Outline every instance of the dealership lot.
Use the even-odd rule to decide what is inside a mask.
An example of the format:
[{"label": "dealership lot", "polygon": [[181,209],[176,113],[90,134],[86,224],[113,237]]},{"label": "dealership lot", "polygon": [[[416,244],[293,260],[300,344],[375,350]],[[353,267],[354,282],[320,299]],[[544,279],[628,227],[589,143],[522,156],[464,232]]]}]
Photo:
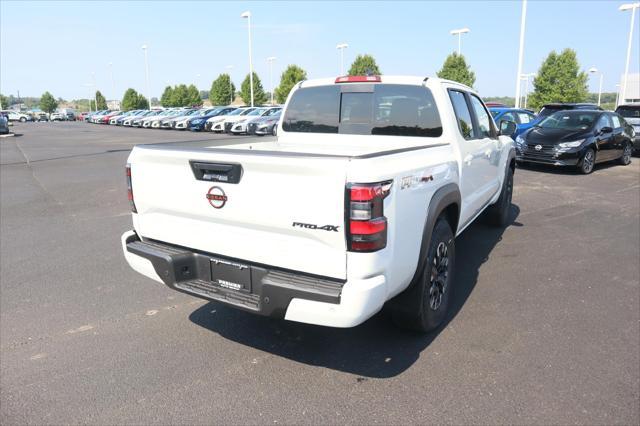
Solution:
[{"label": "dealership lot", "polygon": [[0,417],[3,423],[401,423],[610,423],[637,424],[640,420],[640,264],[640,158],[629,166],[599,165],[592,175],[535,167],[517,170],[511,226],[502,231],[477,223],[459,237],[454,312],[444,329],[427,337],[397,330],[382,313],[355,329],[330,329],[258,317],[172,291],[133,272],[123,260],[119,236],[131,227],[124,175],[125,158],[134,144],[207,139],[213,143],[246,142],[248,138],[200,133],[133,129],[65,122],[16,124],[12,130],[21,135],[0,140],[1,175],[0,352]]}]

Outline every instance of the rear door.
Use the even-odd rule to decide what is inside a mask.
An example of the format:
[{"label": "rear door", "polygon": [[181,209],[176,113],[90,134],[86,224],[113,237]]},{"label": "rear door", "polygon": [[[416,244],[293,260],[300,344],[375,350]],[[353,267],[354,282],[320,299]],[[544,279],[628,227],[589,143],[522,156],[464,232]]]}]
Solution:
[{"label": "rear door", "polygon": [[616,158],[615,147],[615,135],[613,129],[613,123],[610,117],[607,113],[603,113],[598,120],[596,124],[596,142],[598,149],[596,157],[597,162],[606,161]]},{"label": "rear door", "polygon": [[347,157],[312,157],[301,155],[282,155],[253,151],[226,153],[223,149],[173,150],[157,147],[136,147],[130,157],[133,192],[138,213],[133,215],[135,228],[142,238],[152,239],[239,260],[341,279],[346,278],[346,248],[344,224],[344,206]]},{"label": "rear door", "polygon": [[612,122],[613,134],[613,147],[612,152],[613,158],[620,158],[623,154],[624,145],[626,140],[624,125],[624,120],[621,119],[621,117],[614,113],[609,113]]},{"label": "rear door", "polygon": [[484,137],[478,126],[468,94],[463,91],[455,89],[449,89],[449,94],[454,110],[462,138],[460,148],[462,160],[461,171],[461,182],[462,202],[461,215],[464,223],[474,217],[486,204],[488,196],[488,189],[492,184],[489,161],[494,149],[493,141],[489,137]]}]

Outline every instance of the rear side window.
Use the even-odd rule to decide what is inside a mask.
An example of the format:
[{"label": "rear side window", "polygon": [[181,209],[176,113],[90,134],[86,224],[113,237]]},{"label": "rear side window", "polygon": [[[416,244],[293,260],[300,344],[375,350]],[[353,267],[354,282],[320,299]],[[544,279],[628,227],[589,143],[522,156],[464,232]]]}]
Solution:
[{"label": "rear side window", "polygon": [[436,105],[431,92],[423,86],[380,84],[364,85],[343,86],[339,85],[304,88],[297,90],[292,97],[287,108],[283,122],[283,130],[293,132],[332,133],[370,135],[437,137],[442,134],[442,126]]},{"label": "rear side window", "polygon": [[531,115],[526,113],[519,112],[518,114],[519,122],[522,124],[526,124],[532,121],[535,118]]},{"label": "rear side window", "polygon": [[611,114],[611,118],[613,122],[613,128],[618,128],[622,127],[621,121],[619,117],[615,114]]},{"label": "rear side window", "polygon": [[472,122],[471,114],[468,107],[464,93],[456,90],[450,90],[449,94],[458,123],[461,134],[465,139],[469,140],[474,138],[474,130]]}]

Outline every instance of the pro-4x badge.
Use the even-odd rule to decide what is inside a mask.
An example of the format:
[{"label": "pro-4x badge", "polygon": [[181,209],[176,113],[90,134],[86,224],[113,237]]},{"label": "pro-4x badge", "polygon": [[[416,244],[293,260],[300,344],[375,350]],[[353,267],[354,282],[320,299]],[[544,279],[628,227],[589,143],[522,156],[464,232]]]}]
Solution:
[{"label": "pro-4x badge", "polygon": [[299,227],[307,229],[313,229],[318,230],[331,231],[338,232],[338,230],[339,226],[329,225],[319,226],[319,225],[296,222],[293,222],[292,225],[294,227]]}]

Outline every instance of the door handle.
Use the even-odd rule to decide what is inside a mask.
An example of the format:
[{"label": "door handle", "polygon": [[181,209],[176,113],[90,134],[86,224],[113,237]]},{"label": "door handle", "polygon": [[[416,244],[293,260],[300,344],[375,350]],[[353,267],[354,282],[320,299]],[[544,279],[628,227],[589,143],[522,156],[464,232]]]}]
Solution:
[{"label": "door handle", "polygon": [[491,158],[492,152],[492,150],[488,149],[490,150],[486,150],[485,152],[485,156],[488,158]]},{"label": "door handle", "polygon": [[463,161],[466,165],[470,165],[473,159],[473,156],[470,154],[468,154],[468,155],[464,157]]}]

